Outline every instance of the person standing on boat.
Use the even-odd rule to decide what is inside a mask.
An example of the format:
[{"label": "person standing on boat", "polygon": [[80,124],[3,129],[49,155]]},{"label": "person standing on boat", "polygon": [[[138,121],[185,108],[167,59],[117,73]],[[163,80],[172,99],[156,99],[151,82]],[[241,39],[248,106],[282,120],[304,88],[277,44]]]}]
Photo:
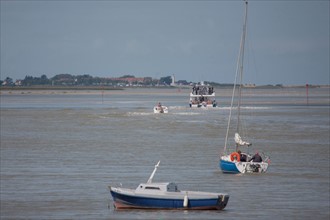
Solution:
[{"label": "person standing on boat", "polygon": [[216,107],[217,104],[215,98],[212,102],[212,106],[215,107]]},{"label": "person standing on boat", "polygon": [[209,89],[208,94],[211,95],[213,94],[213,87],[209,87]]},{"label": "person standing on boat", "polygon": [[192,94],[195,94],[196,88],[195,84],[192,89]]},{"label": "person standing on boat", "polygon": [[257,151],[256,154],[251,158],[249,162],[253,161],[254,162],[262,162],[262,158]]}]

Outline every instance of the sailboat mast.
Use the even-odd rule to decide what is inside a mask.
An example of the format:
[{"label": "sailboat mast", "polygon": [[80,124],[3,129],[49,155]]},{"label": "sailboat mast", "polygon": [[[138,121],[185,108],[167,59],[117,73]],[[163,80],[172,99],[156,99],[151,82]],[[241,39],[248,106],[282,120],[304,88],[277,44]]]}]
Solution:
[{"label": "sailboat mast", "polygon": [[247,22],[248,3],[249,2],[245,1],[245,13],[243,27],[242,35],[241,40],[241,51],[240,56],[241,56],[239,60],[240,60],[239,75],[240,80],[239,83],[239,90],[238,92],[239,96],[238,100],[237,119],[237,125],[236,132],[239,133],[240,121],[241,100],[242,89],[243,85],[243,70],[244,58],[245,40],[246,36]]},{"label": "sailboat mast", "polygon": [[245,12],[243,24],[243,29],[241,38],[239,54],[238,58],[236,71],[232,95],[230,111],[229,116],[229,120],[228,120],[226,136],[225,140],[224,153],[227,151],[227,145],[229,132],[233,106],[235,93],[236,89],[237,81],[238,74],[240,79],[239,93],[238,110],[238,114],[237,131],[238,132],[240,117],[240,110],[241,98],[242,78],[243,68],[244,52],[245,38],[246,34],[247,14],[248,3],[247,0],[245,0]]}]

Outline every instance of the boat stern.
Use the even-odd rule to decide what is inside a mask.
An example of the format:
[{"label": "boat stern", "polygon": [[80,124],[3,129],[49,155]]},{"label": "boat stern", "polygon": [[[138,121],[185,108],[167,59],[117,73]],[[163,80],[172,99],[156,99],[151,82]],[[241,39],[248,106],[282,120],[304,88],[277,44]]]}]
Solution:
[{"label": "boat stern", "polygon": [[218,198],[217,202],[217,206],[216,206],[218,210],[222,210],[226,207],[229,200],[229,195],[225,194],[221,195],[219,195]]},{"label": "boat stern", "polygon": [[222,156],[219,162],[219,166],[223,173],[240,173],[240,172],[236,165],[236,162],[229,161],[227,157],[226,156]]}]

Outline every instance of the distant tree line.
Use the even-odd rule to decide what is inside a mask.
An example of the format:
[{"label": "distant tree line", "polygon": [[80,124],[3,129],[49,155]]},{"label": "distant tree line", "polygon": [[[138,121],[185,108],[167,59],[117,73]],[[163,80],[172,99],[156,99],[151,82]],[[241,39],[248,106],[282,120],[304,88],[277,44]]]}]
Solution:
[{"label": "distant tree line", "polygon": [[[161,77],[160,79],[154,79],[150,77],[136,77],[133,75],[124,75],[116,78],[112,77],[94,77],[88,74],[78,75],[74,75],[65,73],[63,74],[58,74],[53,77],[49,78],[44,74],[39,77],[36,77],[28,75],[23,79],[14,81],[11,77],[6,77],[5,80],[0,80],[0,86],[128,86],[158,86],[156,85],[165,86],[170,86],[172,82],[172,77],[170,76]],[[234,84],[230,83],[219,83],[207,81],[204,81],[204,84],[213,86],[214,87],[233,87]],[[193,82],[189,82],[185,80],[180,80],[174,83],[179,86],[184,85],[184,86],[197,84]],[[282,84],[278,84],[274,86],[272,85],[258,86],[259,88],[262,87],[268,88],[275,87],[280,88],[284,86]],[[244,85],[247,87],[255,87],[255,83],[250,85]]]},{"label": "distant tree line", "polygon": [[170,85],[172,81],[171,76],[162,77],[159,79],[152,79],[151,77],[147,77],[137,78],[133,75],[126,75],[116,78],[96,77],[86,74],[82,75],[60,74],[56,75],[53,77],[49,78],[44,74],[39,77],[30,76],[28,75],[22,80],[17,80],[14,82],[12,78],[8,77],[4,80],[0,80],[0,85],[5,86],[34,86],[38,85],[47,86],[53,86],[57,85],[66,86],[64,85],[71,86],[95,86],[99,85],[104,86],[108,86],[127,85],[125,84],[134,85],[148,86],[153,85]]}]

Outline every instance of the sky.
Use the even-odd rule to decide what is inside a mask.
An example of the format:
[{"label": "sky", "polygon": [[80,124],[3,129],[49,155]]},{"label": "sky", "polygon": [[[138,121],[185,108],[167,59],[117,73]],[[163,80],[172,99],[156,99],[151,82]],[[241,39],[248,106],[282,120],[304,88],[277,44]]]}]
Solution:
[{"label": "sky", "polygon": [[[0,41],[1,41],[0,78],[24,79],[26,75],[38,77],[44,74],[49,78],[62,73],[77,75],[87,74],[100,77],[117,77],[129,74],[138,77],[147,77],[158,78],[174,75],[176,80],[186,80],[190,82],[209,81],[221,83],[233,83],[234,79],[243,23],[244,1],[201,0],[141,1],[137,0],[115,1],[31,1],[1,0]],[[260,85],[271,84],[295,85],[300,84],[329,84],[329,36],[329,16],[330,0],[272,1],[268,0],[260,1],[250,0],[248,6],[248,20],[243,82]]]}]

